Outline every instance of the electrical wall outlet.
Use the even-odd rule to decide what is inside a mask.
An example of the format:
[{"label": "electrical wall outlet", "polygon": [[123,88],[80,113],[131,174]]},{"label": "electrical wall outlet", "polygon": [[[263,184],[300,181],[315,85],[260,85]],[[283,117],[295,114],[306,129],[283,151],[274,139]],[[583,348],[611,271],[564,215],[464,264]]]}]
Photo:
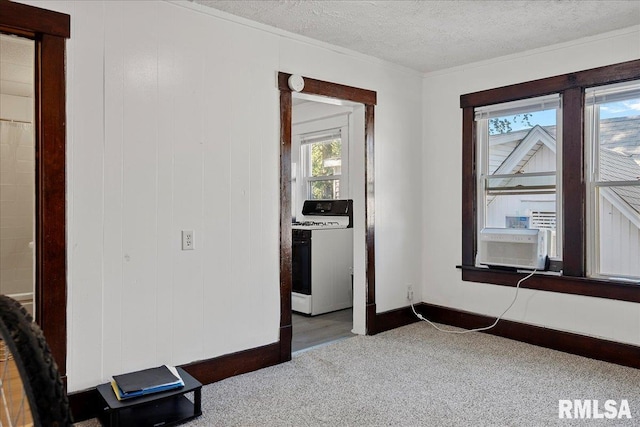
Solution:
[{"label": "electrical wall outlet", "polygon": [[408,285],[407,288],[407,299],[410,301],[414,300],[413,299],[413,289],[412,285]]},{"label": "electrical wall outlet", "polygon": [[192,230],[182,230],[182,250],[194,250],[194,231]]}]

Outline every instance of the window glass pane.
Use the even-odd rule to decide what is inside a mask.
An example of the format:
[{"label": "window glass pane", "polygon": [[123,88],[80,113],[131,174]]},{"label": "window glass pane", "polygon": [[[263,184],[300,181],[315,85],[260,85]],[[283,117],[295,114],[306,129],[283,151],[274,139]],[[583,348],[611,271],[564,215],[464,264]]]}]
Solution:
[{"label": "window glass pane", "polygon": [[598,173],[597,181],[627,181],[640,180],[640,96],[619,101],[599,104],[598,137],[599,142]]},{"label": "window glass pane", "polygon": [[514,115],[497,117],[488,119],[489,138],[488,151],[488,174],[507,174],[556,171],[556,108]]},{"label": "window glass pane", "polygon": [[586,96],[587,114],[586,144],[590,161],[590,195],[589,199],[591,215],[588,222],[589,238],[588,256],[590,275],[597,275],[620,277],[640,277],[640,100],[639,81],[589,89]]},{"label": "window glass pane", "polygon": [[597,217],[598,237],[599,273],[605,275],[640,277],[640,185],[636,186],[614,187],[600,187],[596,188],[597,200]]},{"label": "window glass pane", "polygon": [[537,212],[545,212],[554,220],[549,222],[555,228],[556,199],[554,194],[516,195],[512,194],[487,197],[487,219],[484,227],[501,228],[533,228],[532,219]]},{"label": "window glass pane", "polygon": [[311,154],[311,177],[340,175],[341,171],[341,153],[342,149],[341,144],[341,139],[338,138],[330,141],[314,143],[310,144]]},{"label": "window glass pane", "polygon": [[325,180],[314,180],[309,182],[310,190],[309,188],[310,199],[340,199],[339,179],[327,179]]},{"label": "window glass pane", "polygon": [[557,205],[559,150],[557,118],[560,105],[560,98],[558,94],[548,97],[519,101],[516,105],[512,103],[498,104],[486,108],[487,111],[476,111],[476,120],[480,122],[477,128],[479,133],[478,138],[482,145],[479,152],[482,175],[478,194],[484,198],[478,203],[485,208],[479,213],[479,232],[483,227],[500,228],[533,228],[550,230],[548,256],[556,258],[561,254],[561,242],[555,238],[557,234],[557,226],[561,224],[556,218],[558,210]]}]

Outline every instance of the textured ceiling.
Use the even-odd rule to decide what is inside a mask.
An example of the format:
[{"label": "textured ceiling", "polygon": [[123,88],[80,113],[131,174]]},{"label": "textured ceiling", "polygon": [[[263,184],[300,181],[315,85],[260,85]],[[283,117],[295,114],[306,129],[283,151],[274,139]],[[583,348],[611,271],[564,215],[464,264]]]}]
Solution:
[{"label": "textured ceiling", "polygon": [[423,72],[429,72],[577,39],[640,24],[640,0],[614,1],[610,0],[590,1],[567,0],[545,1],[386,1],[246,0],[193,0],[194,2],[291,32],[379,58]]}]

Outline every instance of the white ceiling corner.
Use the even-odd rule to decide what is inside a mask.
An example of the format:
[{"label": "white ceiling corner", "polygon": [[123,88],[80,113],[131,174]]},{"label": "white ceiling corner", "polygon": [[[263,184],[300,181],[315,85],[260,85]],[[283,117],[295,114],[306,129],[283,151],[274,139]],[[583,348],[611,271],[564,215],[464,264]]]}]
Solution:
[{"label": "white ceiling corner", "polygon": [[290,32],[355,51],[426,73],[507,55],[630,27],[640,24],[640,1],[595,0],[481,1],[456,0],[442,1],[397,0],[393,1],[356,0],[192,0],[196,3]]}]

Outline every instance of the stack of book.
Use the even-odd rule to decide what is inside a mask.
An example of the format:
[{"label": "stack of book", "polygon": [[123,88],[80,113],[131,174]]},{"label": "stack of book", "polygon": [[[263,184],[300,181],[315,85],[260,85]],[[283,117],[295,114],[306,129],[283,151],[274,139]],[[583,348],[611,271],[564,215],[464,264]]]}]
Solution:
[{"label": "stack of book", "polygon": [[184,387],[184,382],[175,367],[163,365],[158,367],[121,375],[114,376],[111,385],[118,400],[122,400],[179,388]]}]

